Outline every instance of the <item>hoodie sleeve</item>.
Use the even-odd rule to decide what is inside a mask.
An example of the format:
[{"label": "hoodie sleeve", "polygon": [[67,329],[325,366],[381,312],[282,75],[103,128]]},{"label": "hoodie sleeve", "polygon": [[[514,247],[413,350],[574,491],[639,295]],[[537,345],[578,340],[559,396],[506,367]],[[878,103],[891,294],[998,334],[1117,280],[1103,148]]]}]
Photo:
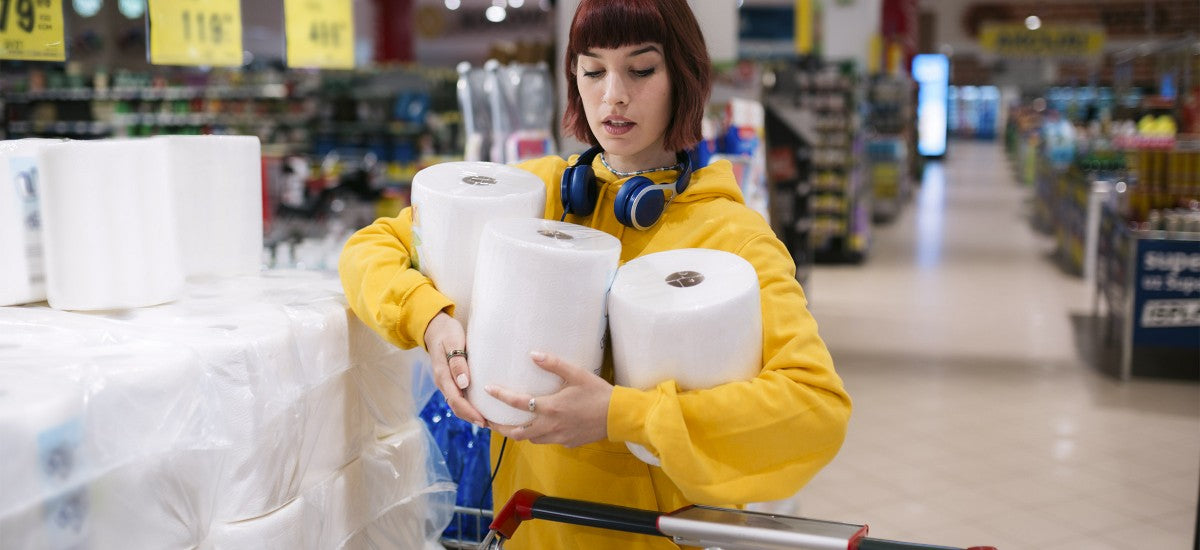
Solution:
[{"label": "hoodie sleeve", "polygon": [[431,281],[414,267],[415,246],[412,228],[413,223],[411,208],[404,208],[396,218],[381,218],[353,234],[343,249],[339,259],[339,274],[349,306],[362,321],[387,340],[403,348],[424,347],[424,331],[435,315],[444,309],[452,315],[454,304],[436,289]]},{"label": "hoodie sleeve", "polygon": [[672,380],[645,391],[616,386],[608,411],[609,440],[640,443],[660,458],[663,470],[690,501],[701,504],[737,504],[791,497],[834,457],[843,442],[852,405],[807,307],[803,291],[794,278],[794,265],[783,244],[772,236],[758,234],[737,252],[755,266],[759,277],[763,319],[763,368],[755,379],[729,383],[705,390],[681,391]]}]

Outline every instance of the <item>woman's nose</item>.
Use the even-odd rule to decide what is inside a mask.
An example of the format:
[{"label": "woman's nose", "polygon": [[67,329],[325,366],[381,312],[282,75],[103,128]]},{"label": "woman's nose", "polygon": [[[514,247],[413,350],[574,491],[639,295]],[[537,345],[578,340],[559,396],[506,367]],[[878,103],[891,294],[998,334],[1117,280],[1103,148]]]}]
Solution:
[{"label": "woman's nose", "polygon": [[602,99],[605,104],[612,105],[624,104],[628,102],[628,91],[627,86],[623,79],[615,75],[610,75],[606,80],[604,95]]}]

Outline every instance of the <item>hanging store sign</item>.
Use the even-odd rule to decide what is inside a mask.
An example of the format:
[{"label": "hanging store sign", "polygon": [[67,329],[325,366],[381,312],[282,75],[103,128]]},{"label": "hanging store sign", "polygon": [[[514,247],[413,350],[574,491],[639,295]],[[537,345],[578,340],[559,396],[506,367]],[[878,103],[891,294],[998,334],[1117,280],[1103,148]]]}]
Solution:
[{"label": "hanging store sign", "polygon": [[237,66],[243,65],[242,26],[240,0],[149,0],[150,63],[162,65]]},{"label": "hanging store sign", "polygon": [[62,0],[0,0],[0,59],[44,61],[65,61],[65,50]]},{"label": "hanging store sign", "polygon": [[285,0],[285,23],[287,64],[291,67],[350,69],[354,68],[354,32],[351,0]]},{"label": "hanging store sign", "polygon": [[1103,28],[1083,25],[1074,26],[1058,25],[1048,25],[1032,30],[1021,24],[986,24],[980,31],[980,45],[986,51],[1008,57],[1095,57],[1102,53],[1105,40]]}]

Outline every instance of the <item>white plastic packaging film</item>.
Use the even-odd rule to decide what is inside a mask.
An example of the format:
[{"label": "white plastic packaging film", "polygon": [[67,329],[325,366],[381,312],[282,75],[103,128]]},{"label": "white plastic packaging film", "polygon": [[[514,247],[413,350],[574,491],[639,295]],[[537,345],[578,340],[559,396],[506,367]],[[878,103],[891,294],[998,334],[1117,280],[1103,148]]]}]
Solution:
[{"label": "white plastic packaging film", "polygon": [[495,163],[466,161],[442,163],[425,168],[416,174],[413,180],[411,198],[414,219],[413,228],[417,251],[416,262],[421,272],[432,279],[438,289],[455,303],[455,317],[464,324],[468,322],[472,305],[472,295],[480,237],[486,223],[490,220],[512,218],[541,218],[544,212],[546,197],[545,184],[535,175],[522,169]]},{"label": "white plastic packaging film", "polygon": [[375,424],[375,437],[380,438],[394,434],[414,418],[432,393],[421,391],[428,387],[418,383],[430,368],[429,355],[421,348],[403,350],[384,340],[349,312],[349,345],[351,353],[351,365],[366,406]]},{"label": "white plastic packaging film", "polygon": [[41,204],[48,300],[53,308],[69,310],[99,310],[148,306],[172,301],[182,292],[184,279],[176,235],[176,222],[163,142],[149,139],[117,139],[68,142],[39,150]]},{"label": "white plastic packaging film", "polygon": [[4,488],[0,493],[0,531],[5,534],[6,547],[8,537],[43,542],[64,539],[69,542],[85,535],[86,511],[72,512],[70,517],[55,518],[41,513],[50,509],[57,510],[68,504],[74,493],[71,489],[80,484],[91,465],[84,444],[86,432],[83,388],[69,380],[59,380],[54,377],[0,369],[0,440],[4,445],[4,460],[0,461],[0,479]]},{"label": "white plastic packaging film", "polygon": [[[436,542],[452,515],[454,486],[448,479],[444,463],[430,462],[438,453],[430,453],[431,438],[421,423],[415,420],[388,440],[371,446],[357,459],[308,489],[281,508],[265,516],[239,522],[214,525],[209,537],[200,547],[212,550],[254,548],[422,548]],[[363,544],[370,540],[386,540],[394,543],[389,546]]]},{"label": "white plastic packaging film", "polygon": [[0,271],[0,306],[38,302],[46,299],[41,220],[39,209],[39,172],[36,153],[42,148],[62,141],[31,138],[18,140],[0,141],[0,266],[4,266]]},{"label": "white plastic packaging film", "polygon": [[259,138],[253,136],[206,135],[202,136],[162,136],[151,138],[165,142],[168,177],[171,186],[184,273],[186,277],[252,274],[260,270],[263,239],[262,206],[262,169]]},{"label": "white plastic packaging film", "polygon": [[[619,385],[641,389],[651,388],[666,380],[674,380],[682,390],[704,389],[728,382],[753,378],[761,369],[762,343],[761,308],[757,275],[751,264],[735,254],[708,249],[680,249],[651,254],[629,261],[619,269],[608,297],[610,334],[612,338],[615,381]],[[645,462],[658,466],[658,460],[644,447],[629,443],[630,450]]]},{"label": "white plastic packaging film", "polygon": [[468,399],[489,421],[506,425],[524,424],[534,417],[529,411],[516,409],[488,395],[482,387],[493,384],[537,396],[552,393],[560,387],[562,379],[535,366],[529,355],[534,350],[556,355],[572,365],[599,373],[603,357],[606,294],[619,262],[620,241],[604,232],[569,223],[534,219],[511,219],[489,222],[481,240],[472,316],[467,333],[472,383],[468,390]]},{"label": "white plastic packaging film", "polygon": [[253,276],[193,281],[179,301],[157,307],[96,313],[92,315],[120,321],[146,338],[174,342],[192,351],[200,360],[200,368],[211,376],[224,430],[230,441],[220,482],[220,500],[214,516],[218,521],[231,522],[262,516],[280,508],[306,488],[352,460],[373,437],[373,426],[349,367],[346,309],[337,289],[324,285],[324,278],[288,275],[269,277]]}]

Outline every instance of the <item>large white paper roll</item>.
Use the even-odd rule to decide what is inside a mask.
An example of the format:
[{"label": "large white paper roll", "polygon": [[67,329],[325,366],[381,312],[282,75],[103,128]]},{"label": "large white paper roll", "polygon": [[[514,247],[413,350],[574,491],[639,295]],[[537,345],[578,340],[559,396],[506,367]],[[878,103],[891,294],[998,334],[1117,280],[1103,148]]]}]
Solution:
[{"label": "large white paper roll", "polygon": [[262,210],[262,169],[259,138],[253,136],[159,136],[151,139],[163,141],[165,146],[168,178],[173,194],[179,244],[185,276],[219,276],[257,273],[261,266],[263,235]]},{"label": "large white paper roll", "polygon": [[[762,341],[761,308],[757,275],[751,264],[733,253],[705,249],[680,249],[651,254],[631,260],[619,269],[608,297],[610,334],[612,339],[615,381],[619,385],[643,389],[651,388],[666,380],[674,380],[682,390],[704,389],[728,382],[753,378],[761,369]],[[657,465],[658,461],[645,447],[629,444],[631,451],[645,462]]]},{"label": "large white paper roll", "polygon": [[220,473],[222,455],[218,449],[205,450],[195,449],[163,454],[129,462],[113,469],[91,483],[88,488],[92,523],[89,548],[101,549],[140,548],[194,548],[205,539],[211,527],[215,505],[219,496],[217,483]]},{"label": "large white paper roll", "polygon": [[31,138],[18,140],[0,141],[0,265],[5,266],[0,271],[0,306],[37,302],[46,300],[41,221],[39,209],[37,150],[61,141]]},{"label": "large white paper roll", "polygon": [[86,470],[92,467],[84,448],[86,433],[84,412],[85,398],[83,388],[73,381],[19,370],[2,369],[0,373],[0,441],[3,445],[3,458],[0,463],[0,519],[12,515],[19,510],[48,501],[54,496],[81,481]]},{"label": "large white paper roll", "polygon": [[465,325],[470,317],[477,253],[483,228],[489,220],[512,218],[540,218],[544,212],[546,198],[545,185],[537,176],[520,168],[485,162],[449,162],[430,166],[417,173],[413,179],[411,197],[414,221],[413,228],[417,251],[417,261],[420,271],[433,280],[436,287],[456,304],[455,317]]},{"label": "large white paper roll", "polygon": [[[396,433],[418,414],[418,400],[414,393],[415,381],[431,368],[428,354],[421,348],[403,350],[384,340],[350,312],[349,327],[349,342],[352,370],[361,392],[367,409],[375,423],[375,437],[385,437]],[[422,406],[428,396],[420,400]]]},{"label": "large white paper roll", "polygon": [[167,169],[164,142],[147,139],[118,139],[110,140],[68,142],[39,150],[41,205],[45,254],[47,300],[53,308],[70,310],[96,310],[150,306],[174,300],[182,292],[184,279],[176,236],[176,220]]},{"label": "large white paper roll", "polygon": [[474,309],[467,332],[471,374],[468,399],[489,421],[506,425],[525,424],[534,417],[529,411],[515,409],[488,395],[482,388],[491,384],[538,396],[555,392],[563,380],[533,364],[529,354],[534,350],[557,355],[568,363],[598,373],[602,365],[606,293],[618,267],[621,246],[619,240],[606,233],[570,223],[533,219],[508,219],[489,222],[481,238],[474,293]]}]

